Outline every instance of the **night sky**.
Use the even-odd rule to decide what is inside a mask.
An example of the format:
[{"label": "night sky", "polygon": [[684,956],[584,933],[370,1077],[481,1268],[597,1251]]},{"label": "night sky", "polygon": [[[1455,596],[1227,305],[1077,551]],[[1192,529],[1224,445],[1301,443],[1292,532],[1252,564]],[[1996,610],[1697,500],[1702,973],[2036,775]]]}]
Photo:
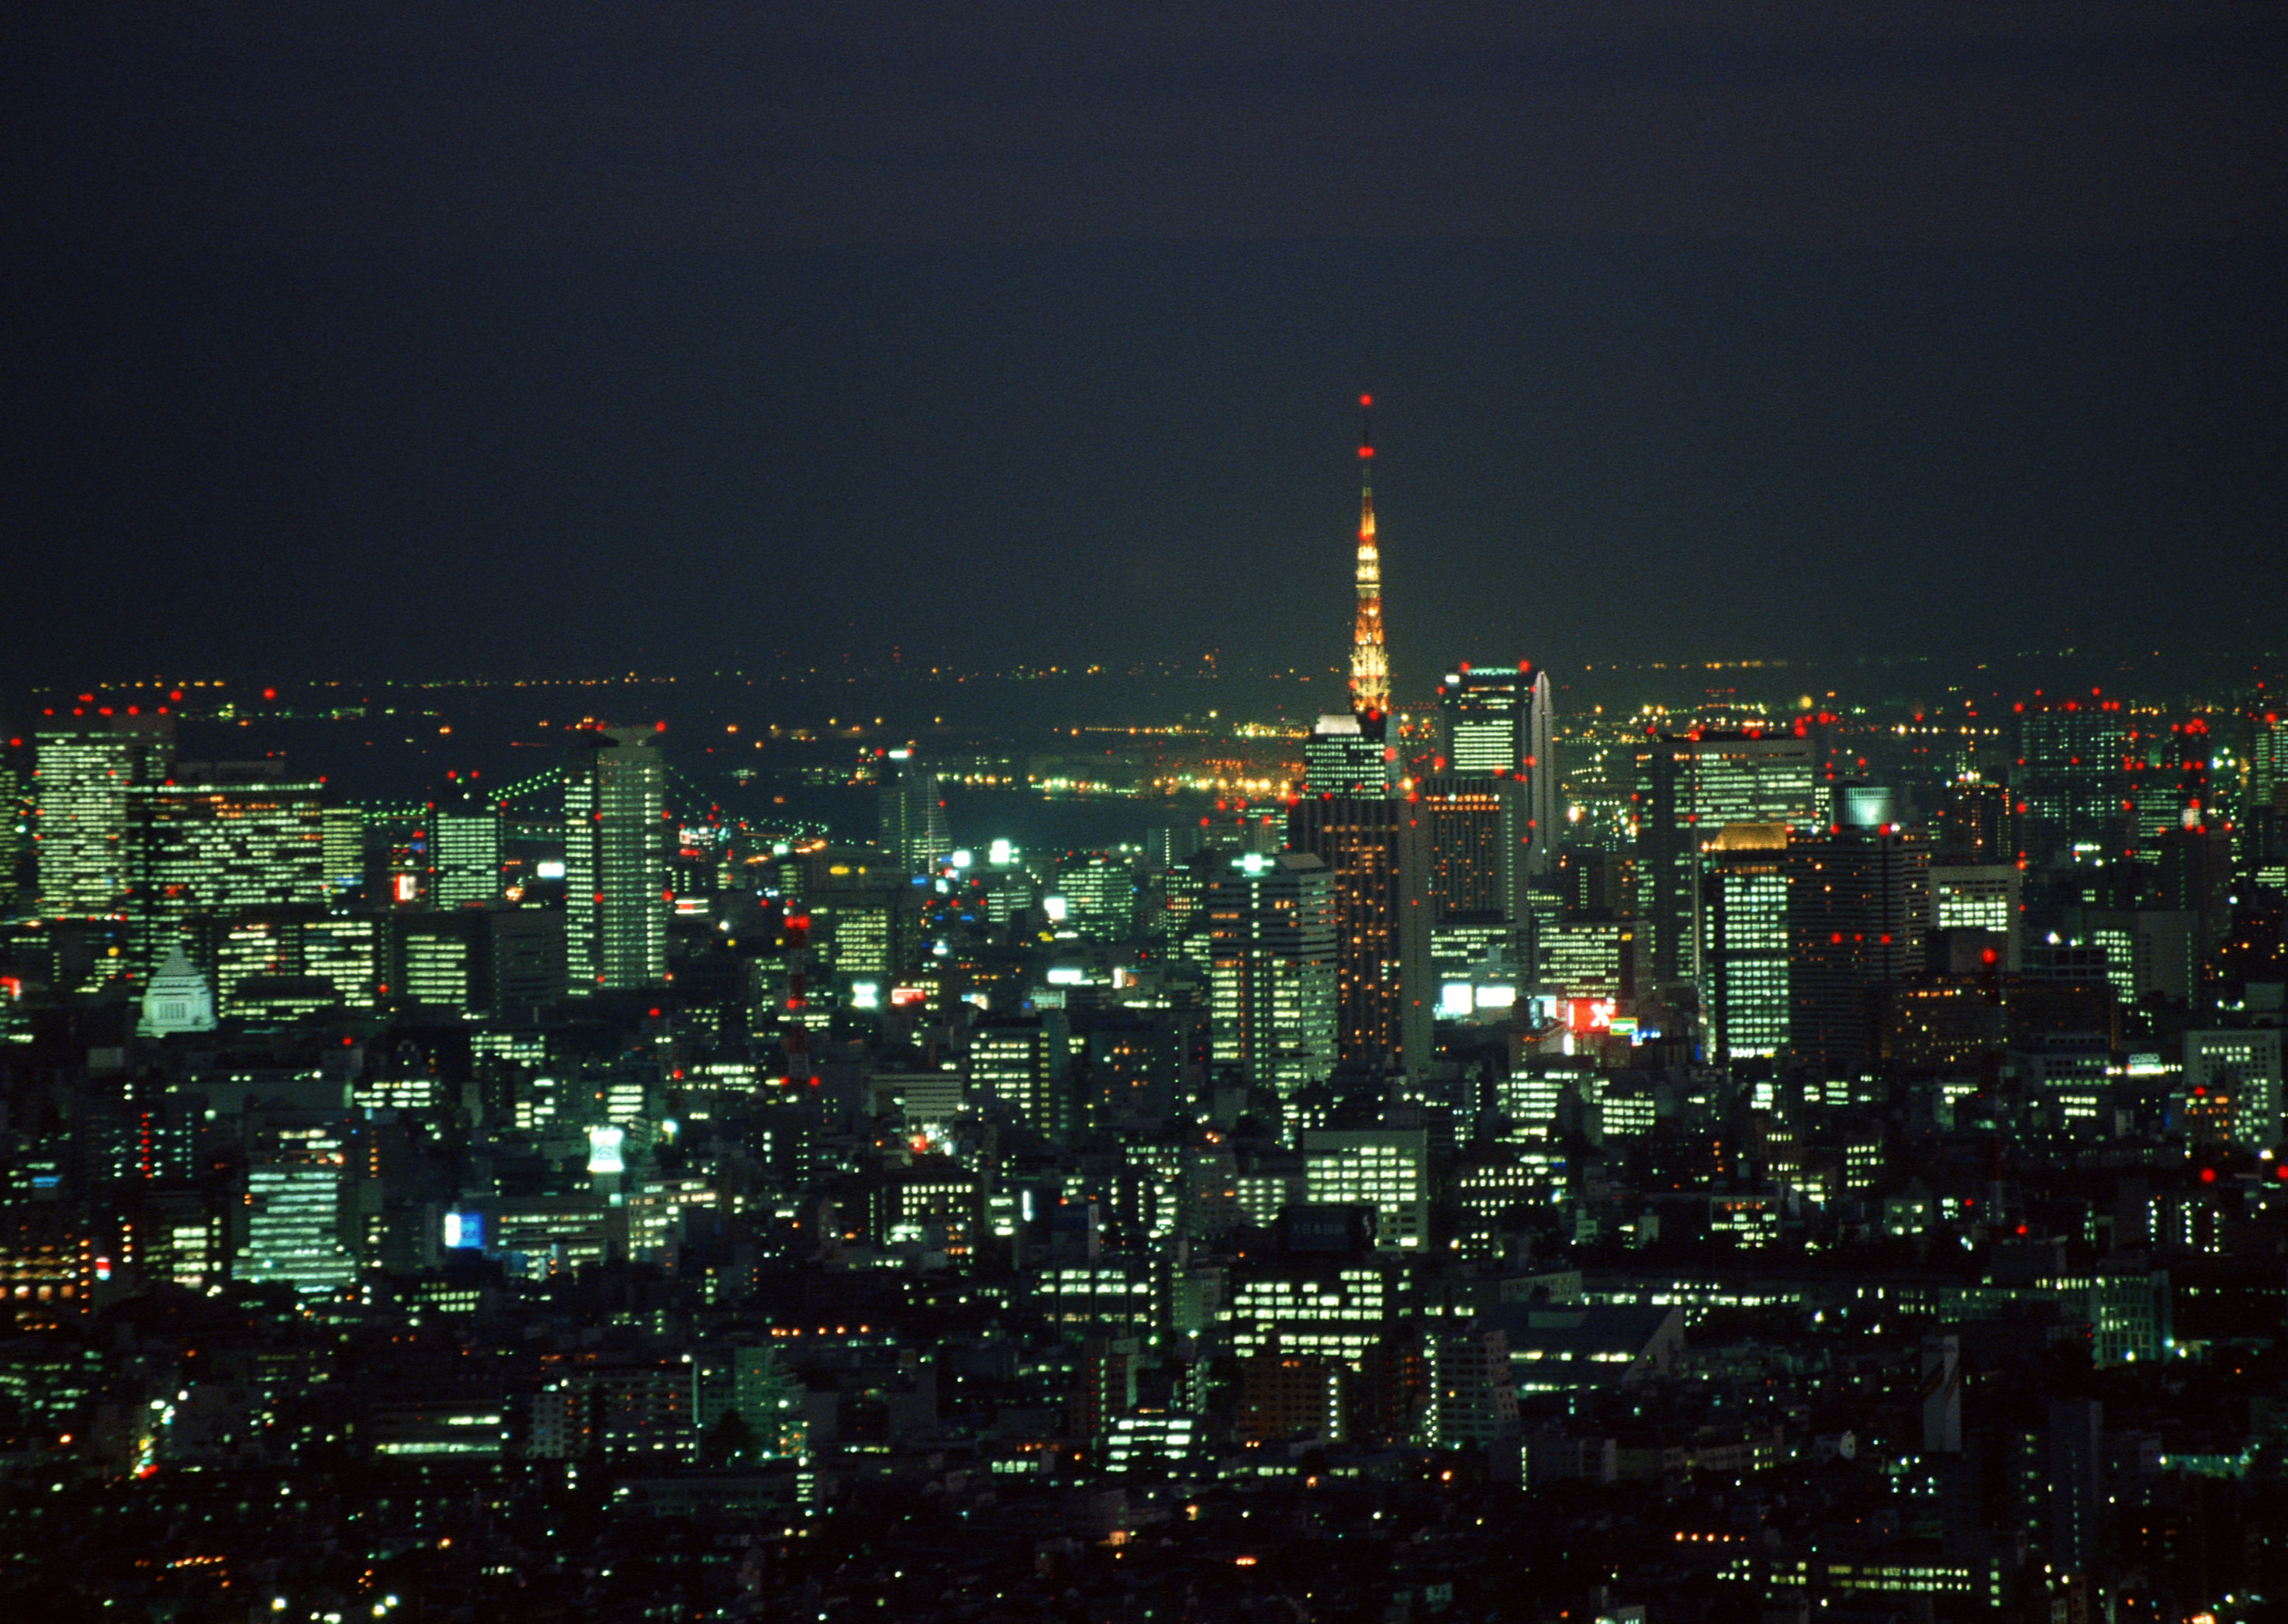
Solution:
[{"label": "night sky", "polygon": [[1401,693],[1458,657],[1562,661],[2082,647],[2277,647],[2288,561],[2288,25],[2278,5],[1235,5],[1070,6],[55,6],[11,23],[0,60],[6,217],[4,676],[13,684],[142,674],[502,675],[839,662],[1172,664],[1325,670],[1346,654],[1357,393],[1376,394],[1377,491]]}]

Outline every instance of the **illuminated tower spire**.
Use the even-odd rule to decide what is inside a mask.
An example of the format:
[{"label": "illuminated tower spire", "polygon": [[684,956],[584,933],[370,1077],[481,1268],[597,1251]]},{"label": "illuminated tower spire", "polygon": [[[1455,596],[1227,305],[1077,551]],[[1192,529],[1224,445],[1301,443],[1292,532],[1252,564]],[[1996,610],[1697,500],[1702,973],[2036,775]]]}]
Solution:
[{"label": "illuminated tower spire", "polygon": [[1362,443],[1361,448],[1362,506],[1355,567],[1357,604],[1350,677],[1352,709],[1362,720],[1382,721],[1389,710],[1389,679],[1381,612],[1379,558],[1371,492],[1370,396],[1362,395]]}]

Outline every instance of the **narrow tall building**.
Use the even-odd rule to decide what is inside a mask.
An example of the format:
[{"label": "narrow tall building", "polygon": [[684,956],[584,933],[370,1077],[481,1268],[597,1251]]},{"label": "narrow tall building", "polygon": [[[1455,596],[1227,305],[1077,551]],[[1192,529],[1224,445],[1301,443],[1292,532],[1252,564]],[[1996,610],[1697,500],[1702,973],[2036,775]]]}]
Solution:
[{"label": "narrow tall building", "polygon": [[671,906],[668,897],[664,776],[657,729],[599,728],[584,732],[565,769],[566,952],[568,990],[575,996],[655,985],[665,978],[667,923]]},{"label": "narrow tall building", "polygon": [[1237,1070],[1250,1088],[1285,1102],[1331,1074],[1337,1058],[1337,964],[1335,900],[1331,874],[1319,857],[1291,851],[1268,858],[1254,853],[1225,858],[1205,886],[1203,905],[1208,920],[1212,1058]]},{"label": "narrow tall building", "polygon": [[1342,1061],[1415,1072],[1429,1066],[1435,995],[1430,957],[1431,906],[1427,899],[1427,829],[1415,804],[1392,799],[1331,796],[1301,801],[1290,811],[1288,847],[1317,857],[1331,873],[1335,914],[1339,1057]]}]

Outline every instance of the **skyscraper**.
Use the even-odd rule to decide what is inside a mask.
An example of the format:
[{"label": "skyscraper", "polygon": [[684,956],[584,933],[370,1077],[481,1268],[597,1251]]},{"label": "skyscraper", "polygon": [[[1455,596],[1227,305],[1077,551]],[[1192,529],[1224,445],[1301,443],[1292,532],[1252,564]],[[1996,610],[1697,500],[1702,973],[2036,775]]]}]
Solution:
[{"label": "skyscraper", "polygon": [[2037,870],[2059,864],[2101,862],[2127,852],[2130,732],[2119,701],[2105,701],[2094,690],[2087,699],[2038,696],[2014,708],[2017,749],[2009,780],[2017,798],[2024,856]]},{"label": "skyscraper", "polygon": [[596,728],[584,733],[566,768],[564,808],[567,912],[566,950],[568,990],[575,995],[650,986],[663,980],[669,912],[663,762],[656,728]]},{"label": "skyscraper", "polygon": [[130,789],[162,779],[171,751],[171,734],[165,722],[156,717],[118,717],[92,725],[44,729],[36,735],[30,798],[34,810],[37,914],[48,918],[113,915],[125,908],[137,864]]},{"label": "skyscraper", "polygon": [[1429,955],[1431,909],[1426,895],[1427,833],[1413,804],[1395,800],[1336,796],[1300,802],[1290,811],[1288,847],[1317,856],[1331,874],[1335,911],[1339,1056],[1343,1061],[1416,1071],[1429,1065],[1435,995]]},{"label": "skyscraper", "polygon": [[1385,797],[1391,794],[1395,783],[1395,749],[1387,741],[1386,718],[1352,712],[1320,716],[1304,746],[1307,792],[1314,795]]},{"label": "skyscraper", "polygon": [[1226,858],[1206,885],[1203,906],[1208,920],[1212,1060],[1236,1068],[1251,1088],[1285,1101],[1331,1074],[1337,1058],[1337,966],[1335,906],[1331,875],[1318,856],[1291,851],[1268,858],[1254,853]]},{"label": "skyscraper", "polygon": [[1799,733],[1697,731],[1648,740],[1637,748],[1634,808],[1639,858],[1640,903],[1651,935],[1650,967],[1657,982],[1671,983],[1698,978],[1696,914],[1700,899],[1700,861],[1703,844],[1728,823],[1783,824],[1802,831],[1813,827],[1813,754],[1810,741]]},{"label": "skyscraper", "polygon": [[1796,1058],[1834,1073],[1863,1062],[1871,1050],[1871,990],[1905,980],[1920,972],[1932,913],[1928,847],[1919,839],[1891,830],[1844,828],[1831,834],[1789,841],[1791,1045]]},{"label": "skyscraper", "polygon": [[434,906],[442,909],[492,901],[501,895],[501,808],[488,797],[473,796],[432,808],[429,845],[433,874],[431,895]]},{"label": "skyscraper", "polygon": [[878,845],[897,855],[910,872],[925,872],[949,855],[953,849],[948,831],[938,774],[916,757],[910,746],[887,751],[882,768],[886,778],[878,794]]},{"label": "skyscraper", "polygon": [[[273,763],[179,763],[174,778],[130,788],[131,816],[137,827],[137,858],[131,908],[137,968],[143,972],[163,963],[193,919],[218,920],[243,909],[322,906],[329,896],[323,858],[322,785],[314,780],[291,780]],[[192,945],[193,958],[214,969],[213,957],[203,946]]]},{"label": "skyscraper", "polygon": [[1785,824],[1732,824],[1718,832],[1704,852],[1703,905],[1699,955],[1713,1048],[1727,1059],[1776,1057],[1788,1047],[1791,1026],[1791,881]]}]

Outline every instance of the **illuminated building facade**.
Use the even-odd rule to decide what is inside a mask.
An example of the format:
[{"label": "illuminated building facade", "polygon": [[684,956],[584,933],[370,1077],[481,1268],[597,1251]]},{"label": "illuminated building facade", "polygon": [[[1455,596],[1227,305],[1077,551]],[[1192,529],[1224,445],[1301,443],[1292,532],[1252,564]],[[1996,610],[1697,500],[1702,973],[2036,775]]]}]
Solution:
[{"label": "illuminated building facade", "polygon": [[1321,716],[1305,742],[1305,792],[1313,795],[1374,798],[1390,796],[1395,786],[1396,750],[1387,739],[1386,718],[1351,714]]},{"label": "illuminated building facade", "polygon": [[1531,671],[1528,661],[1513,669],[1461,667],[1445,677],[1440,694],[1442,742],[1445,763],[1441,771],[1458,779],[1501,779],[1514,786],[1515,798],[1506,804],[1510,820],[1506,834],[1514,847],[1517,883],[1548,872],[1553,860],[1556,819],[1557,770],[1552,749],[1553,708],[1548,674]]},{"label": "illuminated building facade", "polygon": [[953,848],[948,830],[938,773],[918,760],[910,747],[888,751],[885,759],[889,780],[880,790],[878,815],[880,846],[896,855],[910,872],[926,872],[949,855]]},{"label": "illuminated building facade", "polygon": [[1930,870],[1934,927],[1941,931],[1974,931],[1990,933],[1999,939],[1997,947],[2001,969],[2014,972],[2022,968],[2021,901],[2023,875],[2014,863],[1934,863]]},{"label": "illuminated building facade", "polygon": [[315,781],[286,781],[267,764],[181,764],[177,780],[133,787],[129,792],[139,828],[139,856],[132,905],[139,969],[161,963],[179,939],[211,968],[215,951],[211,944],[186,938],[186,927],[196,918],[220,922],[242,910],[322,906],[329,895],[323,858],[322,786]]},{"label": "illuminated building facade", "polygon": [[1043,1137],[1054,1137],[1064,1129],[1067,1058],[1062,1018],[1037,1016],[991,1018],[979,1023],[971,1034],[965,1069],[969,1096],[981,1105],[991,1101],[1003,1114]]},{"label": "illuminated building facade", "polygon": [[1428,1245],[1430,1192],[1429,1151],[1426,1129],[1309,1129],[1301,1134],[1307,1197],[1310,1202],[1374,1208],[1374,1245],[1380,1250],[1420,1251]]},{"label": "illuminated building facade", "polygon": [[445,908],[490,902],[501,895],[501,816],[499,805],[481,798],[458,805],[433,810],[429,844],[432,863],[431,897],[435,907]]},{"label": "illuminated building facade", "polygon": [[1208,883],[1204,901],[1209,933],[1212,1058],[1218,1065],[1235,1067],[1250,1088],[1285,1100],[1330,1075],[1337,1058],[1337,966],[1335,906],[1331,875],[1321,859],[1307,852],[1285,852],[1267,858],[1253,853],[1225,859],[1225,867]]},{"label": "illuminated building facade", "polygon": [[567,990],[576,996],[600,990],[633,989],[658,984],[666,975],[666,933],[670,912],[664,766],[656,730],[646,728],[588,729],[564,774]]},{"label": "illuminated building facade", "polygon": [[1661,984],[1698,980],[1696,914],[1700,899],[1700,859],[1703,844],[1729,824],[1784,824],[1799,831],[1814,828],[1814,767],[1811,741],[1799,734],[1709,731],[1649,740],[1636,750],[1635,809],[1640,899],[1649,939],[1651,974]]},{"label": "illuminated building facade", "polygon": [[2009,782],[2016,798],[2023,856],[2038,869],[2061,864],[2101,862],[2126,852],[2129,731],[2119,701],[2108,701],[2094,693],[2088,698],[2040,698],[2014,707],[2016,751]]},{"label": "illuminated building facade", "polygon": [[2279,1029],[2187,1032],[2184,1040],[2184,1079],[2187,1099],[2228,1099],[2222,1140],[2240,1149],[2277,1151],[2283,1146],[2283,1047]]},{"label": "illuminated building facade", "polygon": [[234,1273],[243,1279],[287,1283],[304,1295],[326,1295],[351,1285],[356,1277],[356,1259],[343,1244],[346,1137],[340,1123],[270,1124],[261,1134],[247,1170],[247,1236]]},{"label": "illuminated building facade", "polygon": [[1704,869],[1700,954],[1712,1047],[1726,1058],[1770,1058],[1787,1050],[1791,1026],[1791,873],[1787,850],[1789,833],[1785,824],[1734,824],[1718,831],[1703,853]]},{"label": "illuminated building facade", "polygon": [[1428,1066],[1431,1057],[1434,993],[1429,955],[1431,910],[1426,896],[1427,839],[1415,805],[1401,801],[1332,797],[1299,802],[1289,813],[1288,848],[1318,857],[1331,876],[1334,900],[1338,977],[1338,1058],[1411,1071]]},{"label": "illuminated building facade", "polygon": [[1418,812],[1428,829],[1427,888],[1434,919],[1442,920],[1455,915],[1495,913],[1512,922],[1529,922],[1530,906],[1527,897],[1529,851],[1524,833],[1529,790],[1525,781],[1516,777],[1434,777],[1420,780],[1414,789]]},{"label": "illuminated building facade", "polygon": [[1797,1058],[1832,1073],[1863,1063],[1873,1050],[1874,989],[1909,980],[1922,970],[1931,913],[1928,847],[1918,838],[1892,831],[1848,829],[1790,843],[1791,1046]]},{"label": "illuminated building facade", "polygon": [[44,918],[112,915],[124,910],[139,867],[135,822],[141,807],[130,792],[163,778],[172,743],[166,725],[159,718],[116,718],[107,725],[39,731],[36,737],[30,793],[36,868],[36,912]]},{"label": "illuminated building facade", "polygon": [[2130,849],[2141,863],[2160,863],[2165,841],[2176,831],[2203,829],[2226,822],[2226,809],[2216,804],[2209,777],[2212,741],[2205,719],[2195,717],[2166,725],[2141,726],[2133,732],[2129,749],[2127,799],[2132,820]]}]

